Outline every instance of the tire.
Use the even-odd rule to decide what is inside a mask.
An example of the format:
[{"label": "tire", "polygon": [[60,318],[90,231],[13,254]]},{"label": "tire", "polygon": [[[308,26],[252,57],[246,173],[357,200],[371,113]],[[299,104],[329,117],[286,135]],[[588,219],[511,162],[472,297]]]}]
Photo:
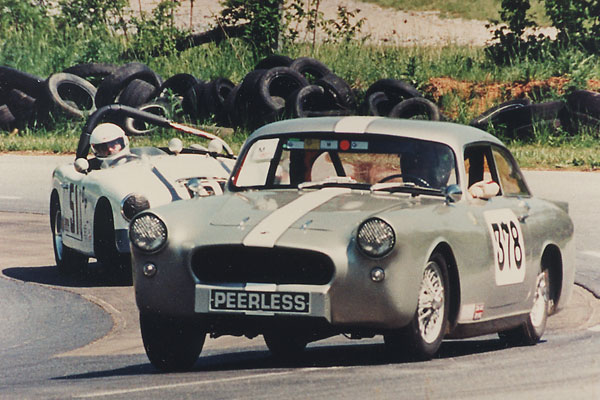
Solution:
[{"label": "tire", "polygon": [[0,87],[5,90],[12,89],[16,89],[33,98],[38,98],[44,95],[44,79],[34,75],[5,66],[0,66]]},{"label": "tire", "polygon": [[[124,119],[123,127],[128,136],[140,136],[147,135],[156,130],[158,126],[145,123],[145,122],[136,120],[130,116]],[[156,101],[137,107],[140,110],[152,113],[153,114],[162,116],[168,119],[171,117],[169,111],[168,106],[160,101]]]},{"label": "tire", "polygon": [[390,112],[393,107],[392,103],[388,97],[384,92],[374,92],[367,97],[363,106],[363,114],[370,116],[387,116]]},{"label": "tire", "polygon": [[15,125],[21,128],[33,122],[37,114],[37,106],[36,99],[18,89],[12,89],[7,93],[6,104],[15,119]]},{"label": "tire", "polygon": [[82,271],[87,266],[89,258],[86,256],[64,245],[62,238],[63,234],[62,223],[62,217],[59,199],[57,192],[55,191],[51,194],[50,211],[50,224],[52,233],[54,254],[56,265],[60,274],[67,275]]},{"label": "tire", "polygon": [[94,218],[93,234],[94,238],[94,253],[98,262],[104,266],[107,270],[119,273],[130,274],[131,270],[130,253],[123,254],[118,252],[116,244],[113,213],[110,204],[107,199],[103,198],[97,202]]},{"label": "tire", "polygon": [[206,335],[197,324],[183,321],[173,318],[166,318],[151,314],[146,314],[140,313],[140,322],[141,334],[146,354],[152,365],[164,372],[190,370],[196,362],[202,350]]},{"label": "tire", "polygon": [[[405,354],[419,360],[429,360],[436,355],[443,340],[447,328],[450,302],[449,295],[449,283],[446,262],[440,254],[434,254],[430,259],[424,270],[423,277],[419,291],[417,309],[409,325],[399,331],[384,335],[384,341],[393,356]],[[430,310],[429,318],[422,317]],[[429,292],[432,287],[435,293]]]},{"label": "tire", "polygon": [[263,334],[263,338],[273,357],[278,359],[293,360],[303,353],[307,345],[308,341],[302,337],[289,330],[284,329],[282,330],[266,332]]},{"label": "tire", "polygon": [[325,91],[323,87],[316,85],[308,85],[296,90],[288,99],[286,103],[286,114],[291,118],[300,118],[307,117],[310,112],[321,111],[327,111],[330,103],[325,95]]},{"label": "tire", "polygon": [[534,296],[534,303],[531,311],[528,316],[526,321],[520,326],[512,330],[500,332],[499,336],[512,345],[534,345],[539,342],[545,331],[548,315],[549,304],[548,287],[548,271],[543,271],[536,277],[536,284]]},{"label": "tire", "polygon": [[521,106],[523,107],[510,108],[499,111],[492,120],[492,127],[496,130],[511,138],[518,138],[525,139],[531,137],[534,131],[536,124],[542,124],[549,125],[554,128],[566,123],[567,113],[566,103],[559,101],[550,101],[552,102],[537,103]]},{"label": "tire", "polygon": [[182,109],[185,114],[196,120],[205,119],[208,115],[203,98],[205,90],[206,82],[198,80],[195,84],[187,89],[183,96],[182,101]]},{"label": "tire", "polygon": [[223,107],[223,112],[222,119],[217,121],[218,122],[223,125],[231,127],[235,127],[239,125],[241,121],[237,112],[236,107],[238,94],[241,87],[238,83],[231,91],[226,98]]},{"label": "tire", "polygon": [[147,66],[143,64],[134,62],[124,65],[116,70],[111,74],[103,79],[98,88],[96,95],[95,101],[97,108],[113,103],[122,90],[133,80],[138,79],[148,82],[157,88],[161,86],[162,80],[159,76]]},{"label": "tire", "polygon": [[600,93],[587,90],[578,90],[569,94],[566,98],[568,113],[568,119],[564,125],[565,125],[566,130],[573,134],[577,134],[581,128],[586,126],[597,130],[600,126]]},{"label": "tire", "polygon": [[53,112],[60,112],[72,118],[81,119],[85,118],[87,114],[91,114],[96,109],[94,101],[97,90],[90,82],[76,75],[68,73],[57,73],[50,76],[45,83],[50,110]]},{"label": "tire", "polygon": [[527,98],[521,98],[519,99],[514,99],[504,102],[489,109],[477,117],[472,120],[469,125],[476,127],[480,129],[487,130],[489,124],[495,122],[498,115],[503,112],[512,109],[517,109],[531,104],[531,100]]},{"label": "tire", "polygon": [[7,105],[3,104],[1,105],[0,106],[0,129],[5,130],[11,130],[16,120],[14,116],[11,112]]},{"label": "tire", "polygon": [[438,106],[429,100],[421,97],[414,97],[402,101],[394,106],[389,113],[388,116],[392,118],[413,119],[422,119],[434,121],[438,121],[442,118]]},{"label": "tire", "polygon": [[380,79],[372,84],[367,90],[365,97],[367,98],[372,94],[376,92],[384,92],[392,103],[393,104],[397,104],[403,100],[415,97],[422,97],[422,94],[413,86],[405,82],[394,79]]},{"label": "tire", "polygon": [[299,57],[292,62],[289,67],[303,75],[309,82],[313,83],[327,75],[333,73],[325,64],[320,61],[313,58],[307,57]]},{"label": "tire", "polygon": [[140,79],[134,79],[122,91],[118,98],[118,103],[121,104],[133,107],[137,107],[150,101],[158,95],[158,89],[152,84]]},{"label": "tire", "polygon": [[323,87],[330,98],[332,103],[331,109],[339,108],[347,110],[356,110],[356,102],[354,94],[350,86],[340,77],[332,73],[330,73],[322,77],[314,83]]},{"label": "tire", "polygon": [[208,113],[215,115],[216,119],[218,120],[222,119],[222,115],[224,112],[224,104],[227,97],[235,86],[233,82],[226,78],[217,78],[210,81],[206,84],[202,93],[202,101]]},{"label": "tire", "polygon": [[81,63],[65,69],[61,72],[73,74],[83,78],[103,78],[111,74],[116,71],[119,67],[117,65],[105,63]]},{"label": "tire", "polygon": [[308,86],[308,82],[302,74],[287,67],[276,67],[266,71],[260,78],[257,83],[256,92],[256,99],[258,111],[266,115],[282,112],[285,107],[285,100],[295,91],[303,87]]},{"label": "tire", "polygon": [[283,67],[288,67],[293,63],[293,59],[287,56],[283,55],[271,55],[266,57],[261,60],[255,65],[254,69],[270,69],[276,67],[285,66]]}]

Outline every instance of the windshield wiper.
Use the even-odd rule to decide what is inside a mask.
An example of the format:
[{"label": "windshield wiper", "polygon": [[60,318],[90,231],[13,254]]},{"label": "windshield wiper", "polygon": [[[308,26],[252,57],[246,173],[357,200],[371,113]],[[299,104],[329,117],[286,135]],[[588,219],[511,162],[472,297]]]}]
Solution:
[{"label": "windshield wiper", "polygon": [[364,188],[365,185],[356,181],[356,180],[351,177],[343,176],[336,176],[334,177],[329,177],[323,180],[319,181],[313,181],[300,183],[298,186],[299,190],[314,188],[331,187],[337,187],[341,186],[348,187]]},{"label": "windshield wiper", "polygon": [[443,192],[439,189],[418,185],[413,182],[384,182],[382,183],[377,183],[373,184],[370,188],[371,192],[380,191],[386,191],[393,192],[400,191],[407,192],[413,194],[419,194],[423,193],[428,194],[440,194]]}]

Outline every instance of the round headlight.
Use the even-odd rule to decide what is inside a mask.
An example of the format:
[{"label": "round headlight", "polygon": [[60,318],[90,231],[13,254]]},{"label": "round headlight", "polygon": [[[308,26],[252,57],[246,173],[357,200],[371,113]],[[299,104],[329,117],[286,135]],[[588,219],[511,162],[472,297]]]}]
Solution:
[{"label": "round headlight", "polygon": [[121,204],[121,208],[122,214],[127,221],[129,221],[138,213],[145,210],[150,208],[150,204],[148,200],[145,196],[138,194],[131,194],[124,198]]},{"label": "round headlight", "polygon": [[131,243],[139,249],[144,251],[151,252],[156,251],[164,245],[167,239],[167,230],[165,225],[162,220],[153,214],[144,214],[137,217],[130,223],[129,234]]},{"label": "round headlight", "polygon": [[363,222],[360,226],[357,233],[357,242],[360,249],[367,255],[371,257],[382,257],[389,253],[393,248],[395,244],[395,234],[393,228],[386,222],[378,218],[372,218]]}]

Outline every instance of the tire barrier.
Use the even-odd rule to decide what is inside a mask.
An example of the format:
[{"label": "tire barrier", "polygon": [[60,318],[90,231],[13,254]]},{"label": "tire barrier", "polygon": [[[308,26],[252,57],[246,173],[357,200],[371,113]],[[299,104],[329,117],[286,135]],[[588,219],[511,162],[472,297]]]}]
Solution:
[{"label": "tire barrier", "polygon": [[[165,80],[145,64],[134,62],[122,65],[103,63],[87,63],[74,65],[45,79],[5,66],[0,66],[0,130],[10,130],[52,121],[59,117],[83,120],[96,109],[109,104],[120,104],[142,109],[171,118],[186,118],[198,123],[216,123],[221,126],[254,128],[279,119],[338,115],[361,115],[411,119],[447,120],[436,104],[425,98],[412,84],[396,79],[386,78],[377,80],[363,92],[359,93],[321,61],[308,57],[291,58],[283,55],[271,55],[261,60],[237,84],[222,76],[205,81],[187,73],[178,73]],[[579,89],[565,97],[565,101],[552,101],[534,104],[527,98],[510,100],[496,105],[470,121],[469,125],[495,133],[503,133],[504,137],[528,138],[540,124],[575,133],[581,126],[600,127],[600,93]],[[143,135],[151,132],[144,123],[130,119],[116,121],[131,135]]]}]

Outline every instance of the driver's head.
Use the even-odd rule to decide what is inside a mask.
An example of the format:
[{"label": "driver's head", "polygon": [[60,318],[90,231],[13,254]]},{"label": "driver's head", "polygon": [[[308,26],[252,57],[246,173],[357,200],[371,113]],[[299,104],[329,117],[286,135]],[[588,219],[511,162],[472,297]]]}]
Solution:
[{"label": "driver's head", "polygon": [[129,141],[122,128],[112,123],[102,123],[95,127],[90,136],[90,143],[92,150],[97,157],[103,159],[113,158],[125,154],[129,154]]},{"label": "driver's head", "polygon": [[453,157],[450,149],[443,146],[431,143],[415,147],[414,152],[402,154],[400,162],[402,173],[408,181],[415,180],[416,185],[420,183],[413,178],[419,178],[424,180],[433,188],[440,189],[446,186],[450,175],[453,169]]}]

